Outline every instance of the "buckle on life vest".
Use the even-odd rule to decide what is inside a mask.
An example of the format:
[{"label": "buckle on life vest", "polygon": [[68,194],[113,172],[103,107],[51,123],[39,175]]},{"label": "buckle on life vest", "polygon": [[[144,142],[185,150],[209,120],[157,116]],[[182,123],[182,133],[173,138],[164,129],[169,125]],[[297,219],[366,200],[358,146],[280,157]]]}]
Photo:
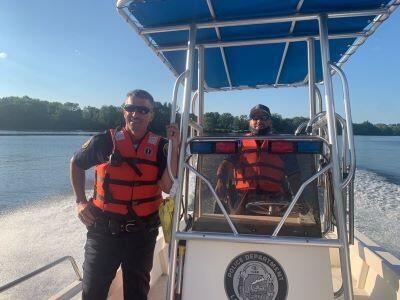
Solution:
[{"label": "buckle on life vest", "polygon": [[118,150],[114,150],[110,156],[109,159],[109,164],[114,167],[118,167],[122,165],[123,161],[124,161],[122,156]]}]

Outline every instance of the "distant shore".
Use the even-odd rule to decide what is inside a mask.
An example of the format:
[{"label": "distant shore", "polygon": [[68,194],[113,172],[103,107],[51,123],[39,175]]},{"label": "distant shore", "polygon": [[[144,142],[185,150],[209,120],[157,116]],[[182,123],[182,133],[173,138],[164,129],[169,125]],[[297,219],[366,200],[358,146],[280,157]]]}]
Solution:
[{"label": "distant shore", "polygon": [[[97,132],[116,127],[124,123],[120,106],[103,106],[99,108],[89,106],[81,108],[78,103],[66,102],[65,103],[44,101],[39,99],[33,99],[27,96],[21,97],[11,97],[0,98],[0,131],[46,132],[37,135],[65,135],[78,134],[87,135],[87,132]],[[248,129],[249,119],[247,115],[234,116],[229,113],[207,112],[204,116],[204,122],[203,127],[206,134],[244,133]],[[366,121],[361,123],[353,123],[353,131],[355,135],[374,136],[400,136],[400,123],[392,124],[374,124]],[[165,136],[165,128],[170,120],[171,107],[170,103],[154,102],[154,110],[156,117],[149,127],[155,133]],[[293,134],[300,124],[307,122],[309,118],[301,117],[285,118],[278,114],[272,114],[274,131],[284,134]],[[2,132],[0,135],[6,135],[15,134],[15,132],[7,133]],[[181,114],[177,113],[177,121]],[[196,120],[196,115],[191,117]],[[337,131],[340,135],[340,127]]]},{"label": "distant shore", "polygon": [[[0,130],[0,137],[3,136],[91,136],[104,131],[86,131],[82,130],[76,131],[50,131],[42,130],[44,131],[36,130],[31,131],[27,130]],[[353,136],[369,136],[373,137],[384,136],[396,136],[394,135],[383,135],[363,134],[356,134]],[[219,133],[221,134],[226,132],[209,132],[205,134],[217,135]],[[238,135],[242,135],[246,132],[234,132]]]}]

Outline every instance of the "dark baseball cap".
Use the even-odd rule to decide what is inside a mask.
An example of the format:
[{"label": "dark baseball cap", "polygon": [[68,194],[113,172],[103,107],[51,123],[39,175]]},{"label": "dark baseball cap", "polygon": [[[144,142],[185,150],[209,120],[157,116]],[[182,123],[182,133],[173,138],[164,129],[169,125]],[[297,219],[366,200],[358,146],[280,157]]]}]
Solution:
[{"label": "dark baseball cap", "polygon": [[250,111],[249,117],[252,118],[256,113],[260,115],[262,114],[264,115],[268,115],[266,116],[271,117],[270,109],[266,106],[261,104],[257,104],[259,105],[254,106]]}]

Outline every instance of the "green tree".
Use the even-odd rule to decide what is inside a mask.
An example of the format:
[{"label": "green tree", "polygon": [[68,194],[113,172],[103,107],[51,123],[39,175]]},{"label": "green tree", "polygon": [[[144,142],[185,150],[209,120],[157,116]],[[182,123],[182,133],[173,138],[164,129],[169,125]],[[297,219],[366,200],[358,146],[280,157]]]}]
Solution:
[{"label": "green tree", "polygon": [[[71,102],[64,103],[44,101],[37,99],[33,99],[27,96],[21,97],[10,97],[0,98],[0,130],[104,130],[110,128],[115,128],[124,123],[120,107],[112,106],[103,106],[99,108],[89,106],[81,109],[79,104]],[[233,116],[229,113],[208,112],[204,116],[204,129],[206,133],[227,132],[231,132],[235,131],[244,132],[248,130],[248,119],[246,115],[237,116]],[[400,124],[373,124],[367,121],[359,124],[353,124],[353,128],[354,134],[361,135],[400,135]],[[165,135],[165,127],[170,121],[171,105],[168,103],[155,102],[154,110],[156,115],[151,125],[151,130],[158,134]],[[308,119],[303,117],[285,118],[278,114],[272,114],[274,132],[293,134],[297,127]],[[181,116],[177,113],[178,124]],[[191,115],[192,120],[196,119],[194,115]],[[338,126],[338,133],[342,132]]]},{"label": "green tree", "polygon": [[233,127],[234,117],[229,113],[224,113],[220,115],[218,121],[219,127],[220,129],[231,130]]},{"label": "green tree", "polygon": [[207,132],[213,132],[217,129],[219,128],[219,120],[220,114],[217,112],[208,112],[204,114],[204,131]]},{"label": "green tree", "polygon": [[242,115],[234,117],[233,126],[233,130],[241,132],[246,131],[247,131],[249,126],[248,123],[248,119],[246,115]]}]

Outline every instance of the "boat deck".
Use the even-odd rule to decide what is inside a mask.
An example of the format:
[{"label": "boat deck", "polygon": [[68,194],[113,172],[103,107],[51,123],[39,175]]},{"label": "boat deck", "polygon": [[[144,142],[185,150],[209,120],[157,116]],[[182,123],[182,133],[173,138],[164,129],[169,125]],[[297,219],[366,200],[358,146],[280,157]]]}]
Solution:
[{"label": "boat deck", "polygon": [[[357,300],[366,300],[371,298],[368,295],[365,290],[358,288],[358,284],[357,279],[353,277],[353,285],[354,299]],[[342,282],[341,277],[341,272],[340,267],[334,267],[330,270],[332,270],[332,275],[333,287],[335,291],[339,290],[341,286]],[[344,300],[344,296],[342,294],[341,296],[336,299],[340,300]]]},{"label": "boat deck", "polygon": [[165,296],[167,292],[167,288],[168,276],[166,275],[162,275],[155,283],[151,288],[151,289],[148,296],[148,300],[156,300],[165,299]]}]

